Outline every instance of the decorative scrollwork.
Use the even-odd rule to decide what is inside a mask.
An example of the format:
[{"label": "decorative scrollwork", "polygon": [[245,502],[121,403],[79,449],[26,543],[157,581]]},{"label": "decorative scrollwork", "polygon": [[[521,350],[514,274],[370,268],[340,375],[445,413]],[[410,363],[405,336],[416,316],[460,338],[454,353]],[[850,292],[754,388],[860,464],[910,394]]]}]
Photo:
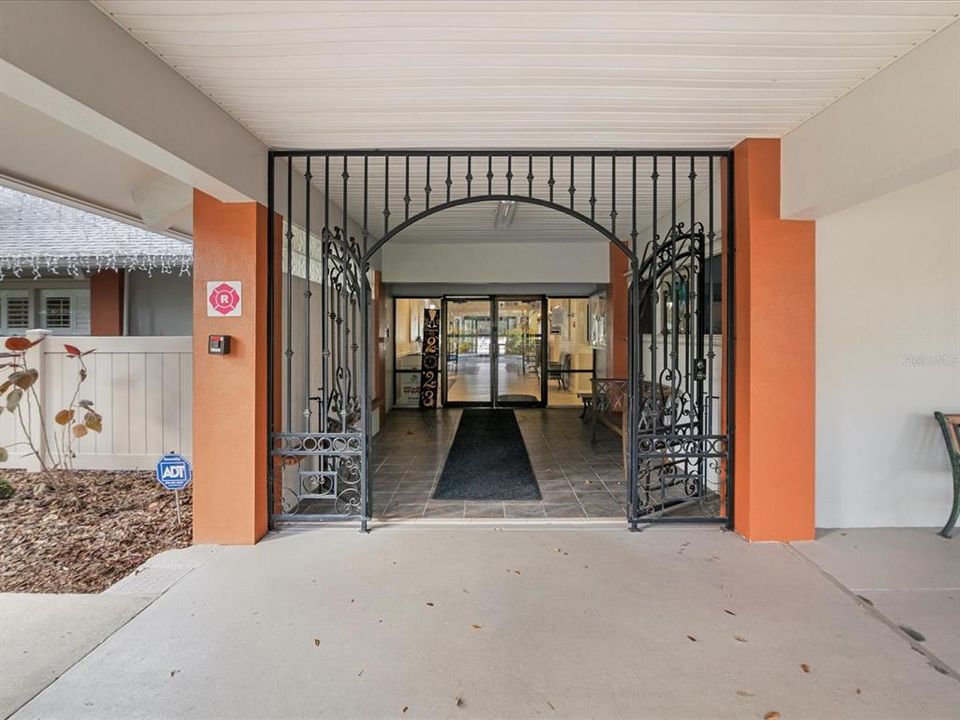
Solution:
[{"label": "decorative scrollwork", "polygon": [[706,305],[713,302],[703,274],[706,264],[707,243],[703,223],[686,224],[678,221],[663,237],[657,236],[646,247],[640,266],[641,308],[651,308],[650,341],[640,367],[650,371],[652,382],[641,382],[640,402],[636,436],[637,480],[635,511],[639,516],[672,512],[688,507],[718,509],[717,496],[723,464],[728,455],[728,439],[711,428],[710,399],[703,382],[712,367],[713,353],[704,347],[704,339],[710,331],[704,315]]},{"label": "decorative scrollwork", "polygon": [[323,251],[327,254],[329,266],[329,278],[331,287],[342,293],[346,292],[353,301],[362,297],[363,287],[361,278],[366,269],[363,260],[363,254],[359,244],[355,237],[345,238],[341,227],[335,226],[332,233],[326,227],[322,232]]}]

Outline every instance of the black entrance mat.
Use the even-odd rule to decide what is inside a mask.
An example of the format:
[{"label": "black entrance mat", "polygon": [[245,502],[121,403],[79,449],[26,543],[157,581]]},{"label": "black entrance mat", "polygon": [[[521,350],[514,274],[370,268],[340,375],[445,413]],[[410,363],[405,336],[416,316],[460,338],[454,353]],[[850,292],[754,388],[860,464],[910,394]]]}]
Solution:
[{"label": "black entrance mat", "polygon": [[541,496],[514,412],[508,409],[465,409],[463,413],[433,498],[443,500],[540,500]]}]

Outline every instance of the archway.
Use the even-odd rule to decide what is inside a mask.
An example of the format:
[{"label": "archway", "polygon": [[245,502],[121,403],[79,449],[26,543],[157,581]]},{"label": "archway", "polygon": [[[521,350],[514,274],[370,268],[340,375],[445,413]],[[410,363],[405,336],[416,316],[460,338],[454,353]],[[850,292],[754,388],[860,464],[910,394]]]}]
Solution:
[{"label": "archway", "polygon": [[[624,256],[627,282],[611,305],[618,313],[626,309],[626,374],[621,378],[596,379],[595,413],[619,413],[624,436],[629,526],[662,521],[726,521],[732,519],[732,430],[725,421],[732,390],[732,343],[722,341],[732,326],[732,264],[723,260],[732,248],[732,212],[729,188],[729,151],[485,151],[477,150],[311,151],[272,151],[269,180],[270,211],[282,211],[288,221],[282,239],[269,234],[270,256],[278,240],[282,243],[285,283],[268,289],[271,320],[277,305],[282,306],[281,326],[270,331],[271,360],[279,338],[284,344],[281,388],[270,382],[271,398],[279,392],[285,409],[278,428],[271,421],[270,506],[274,519],[359,519],[364,530],[375,509],[370,481],[372,425],[370,406],[371,286],[368,275],[370,259],[399,233],[444,210],[481,202],[500,201],[532,204],[563,213],[606,237]],[[440,167],[444,199],[432,204],[431,170]],[[278,193],[275,174],[281,162],[286,163]],[[672,509],[679,505],[695,511],[676,514]]]}]

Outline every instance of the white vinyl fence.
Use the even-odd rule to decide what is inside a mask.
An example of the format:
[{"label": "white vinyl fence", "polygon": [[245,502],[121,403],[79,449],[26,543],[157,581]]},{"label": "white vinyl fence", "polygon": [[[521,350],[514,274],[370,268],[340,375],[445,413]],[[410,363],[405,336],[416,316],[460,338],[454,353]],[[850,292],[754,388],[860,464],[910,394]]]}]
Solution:
[{"label": "white vinyl fence", "polygon": [[[66,356],[64,344],[71,344],[83,351],[96,349],[84,358],[89,373],[80,390],[79,399],[91,400],[103,419],[102,433],[90,432],[75,443],[74,467],[86,469],[152,469],[161,455],[167,452],[177,452],[189,457],[192,452],[192,337],[76,337],[50,336],[29,351],[28,364],[39,371],[39,379],[34,386],[43,403],[48,427],[60,429],[52,420],[57,411],[66,407],[74,391],[79,367],[77,359]],[[23,440],[23,433],[14,414],[4,411],[0,416],[0,445],[7,446]],[[10,447],[10,458],[1,467],[37,469],[37,462],[25,446]],[[33,425],[39,424],[38,418],[32,418]]]}]

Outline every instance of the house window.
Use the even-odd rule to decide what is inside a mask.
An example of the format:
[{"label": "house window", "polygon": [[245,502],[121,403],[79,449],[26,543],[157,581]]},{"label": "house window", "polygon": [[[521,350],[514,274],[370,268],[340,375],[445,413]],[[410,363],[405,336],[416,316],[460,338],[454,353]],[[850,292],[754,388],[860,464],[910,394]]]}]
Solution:
[{"label": "house window", "polygon": [[55,334],[67,335],[71,334],[84,335],[89,334],[90,328],[89,305],[89,290],[85,289],[55,290],[41,290],[40,311],[40,326],[51,331]]},{"label": "house window", "polygon": [[13,329],[25,329],[29,327],[30,311],[30,304],[29,297],[25,296],[13,297],[7,299],[6,308],[5,323],[6,327]]},{"label": "house window", "polygon": [[21,333],[31,327],[31,299],[30,292],[26,290],[0,291],[0,333],[5,335]]},{"label": "house window", "polygon": [[49,329],[68,329],[72,326],[71,319],[71,298],[68,296],[64,297],[60,296],[49,296],[45,298],[45,327]]}]

